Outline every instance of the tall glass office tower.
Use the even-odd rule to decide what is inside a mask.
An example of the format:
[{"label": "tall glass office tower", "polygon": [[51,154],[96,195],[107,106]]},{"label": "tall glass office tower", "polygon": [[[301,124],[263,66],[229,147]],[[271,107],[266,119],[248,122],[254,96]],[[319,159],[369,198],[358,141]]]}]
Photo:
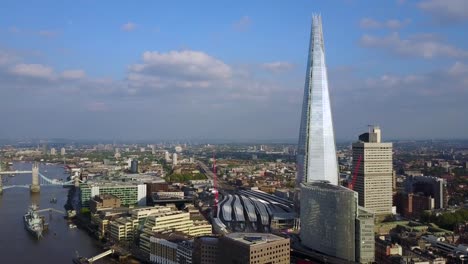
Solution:
[{"label": "tall glass office tower", "polygon": [[322,26],[322,20],[320,15],[313,15],[309,49],[302,110],[297,157],[297,175],[296,184],[299,188],[299,184],[303,182],[310,182],[316,180],[326,180],[335,185],[338,185],[338,171],[335,142],[328,86],[328,82],[327,71],[325,61],[325,53]]}]

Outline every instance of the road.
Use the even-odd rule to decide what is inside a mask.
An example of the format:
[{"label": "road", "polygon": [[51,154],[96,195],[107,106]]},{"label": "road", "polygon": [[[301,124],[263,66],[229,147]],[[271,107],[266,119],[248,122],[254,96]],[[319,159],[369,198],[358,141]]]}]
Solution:
[{"label": "road", "polygon": [[[204,173],[207,177],[209,179],[214,181],[214,175],[212,171],[207,165],[200,161],[196,161],[202,173]],[[218,190],[233,190],[234,188],[226,183],[224,180],[220,179],[220,177],[217,177],[217,180]]]}]

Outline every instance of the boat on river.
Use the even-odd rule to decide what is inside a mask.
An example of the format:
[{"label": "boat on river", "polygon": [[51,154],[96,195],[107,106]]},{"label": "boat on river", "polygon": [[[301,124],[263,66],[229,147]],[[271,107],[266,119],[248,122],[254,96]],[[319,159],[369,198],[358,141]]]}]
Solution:
[{"label": "boat on river", "polygon": [[38,239],[41,237],[45,228],[45,219],[39,215],[38,210],[39,209],[37,205],[33,204],[32,204],[23,218],[25,227],[28,231]]}]

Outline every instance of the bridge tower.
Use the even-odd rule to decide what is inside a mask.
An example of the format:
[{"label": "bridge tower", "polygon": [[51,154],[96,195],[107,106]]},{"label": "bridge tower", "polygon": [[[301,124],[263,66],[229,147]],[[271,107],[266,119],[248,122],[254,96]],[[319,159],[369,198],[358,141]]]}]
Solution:
[{"label": "bridge tower", "polygon": [[74,179],[74,185],[77,189],[80,185],[80,180],[78,176],[77,175]]},{"label": "bridge tower", "polygon": [[30,190],[32,193],[36,193],[40,192],[39,174],[39,165],[36,161],[33,165],[32,170],[32,182],[30,186]]}]

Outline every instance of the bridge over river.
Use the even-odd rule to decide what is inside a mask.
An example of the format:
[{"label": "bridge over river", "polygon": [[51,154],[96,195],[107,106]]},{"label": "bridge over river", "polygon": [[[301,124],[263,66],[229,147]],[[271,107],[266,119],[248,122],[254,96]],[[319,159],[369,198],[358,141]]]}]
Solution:
[{"label": "bridge over river", "polygon": [[[40,192],[41,187],[56,186],[70,186],[75,185],[75,186],[79,185],[80,181],[78,178],[66,182],[55,179],[51,179],[47,177],[40,172],[38,163],[33,163],[31,171],[22,170],[8,171],[0,171],[0,194],[5,190],[12,188],[23,188],[30,189],[31,192],[36,193]],[[3,181],[1,178],[4,175],[20,175],[23,174],[32,174],[31,180],[31,184],[27,185],[3,185]]]}]

